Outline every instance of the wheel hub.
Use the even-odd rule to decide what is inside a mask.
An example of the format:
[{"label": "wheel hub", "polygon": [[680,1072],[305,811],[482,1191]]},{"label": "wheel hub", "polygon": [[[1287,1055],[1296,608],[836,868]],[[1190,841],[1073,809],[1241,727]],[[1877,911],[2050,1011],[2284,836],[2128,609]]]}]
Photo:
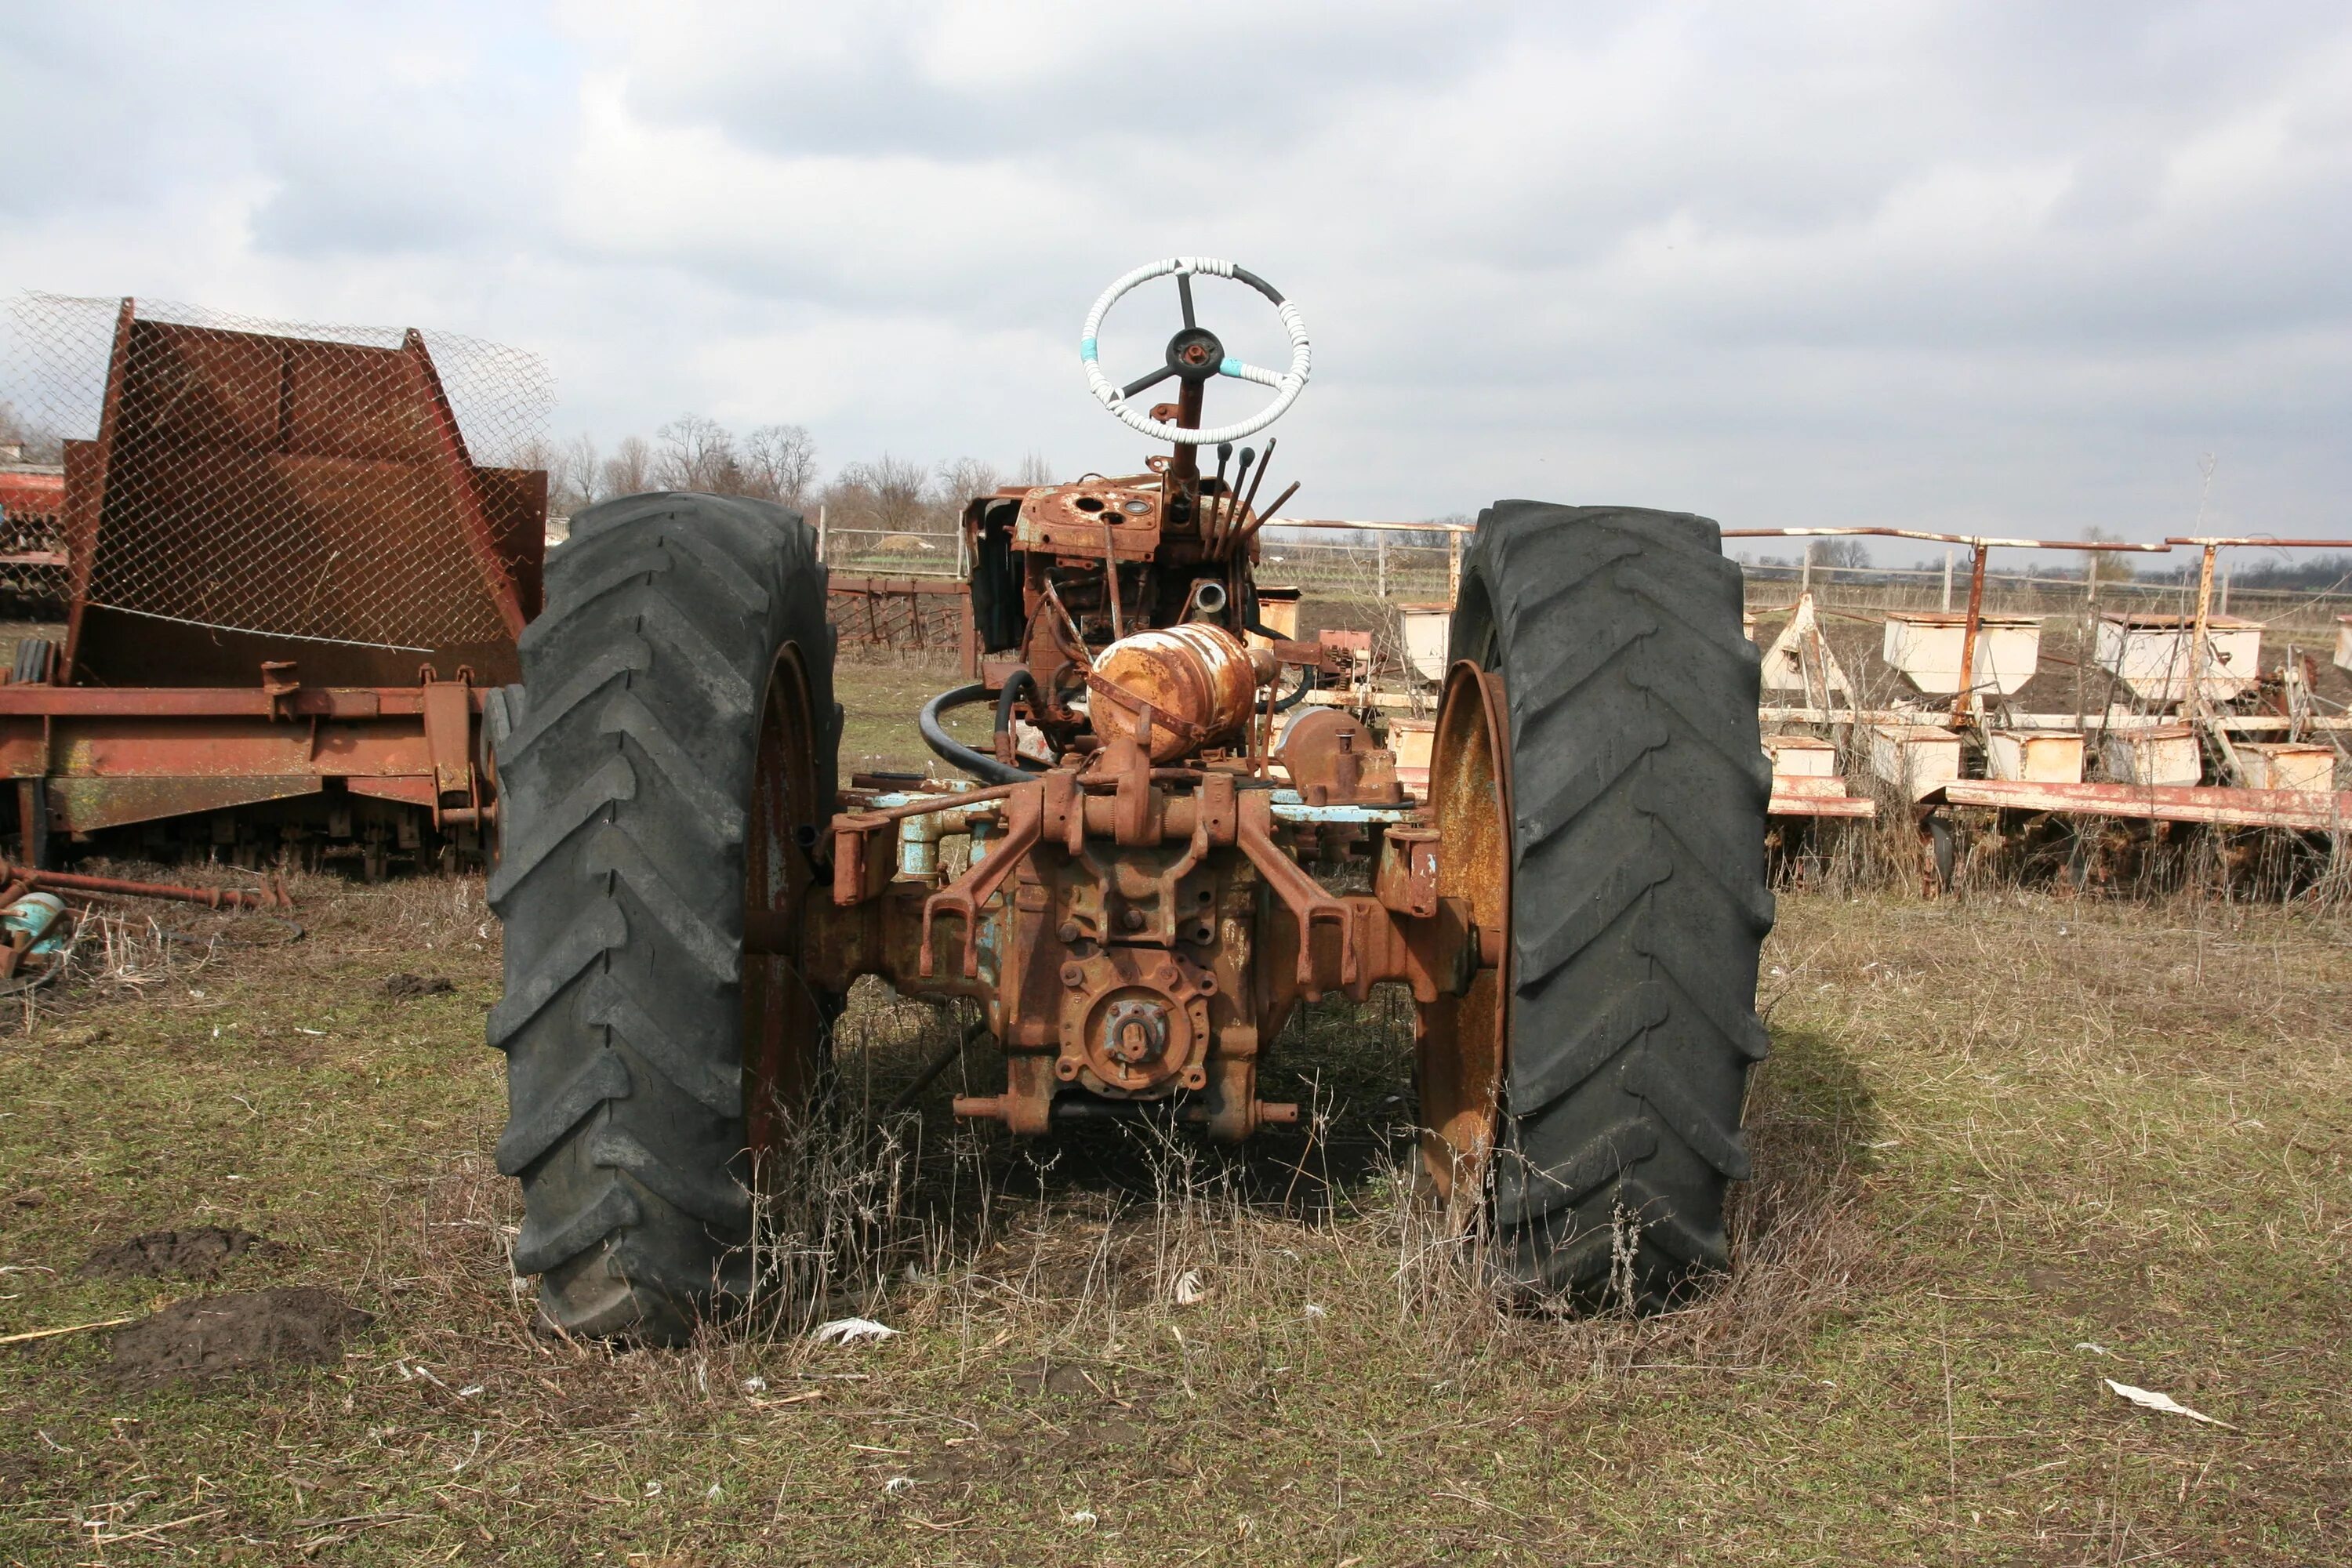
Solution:
[{"label": "wheel hub", "polygon": [[1505,1077],[1510,980],[1511,794],[1508,713],[1501,677],[1465,660],[1451,669],[1440,702],[1430,784],[1433,818],[1446,852],[1440,861],[1438,894],[1467,901],[1475,926],[1502,934],[1498,965],[1478,969],[1463,994],[1443,996],[1420,1010],[1417,1047],[1423,1165],[1441,1200],[1454,1205],[1475,1203],[1497,1135]]}]

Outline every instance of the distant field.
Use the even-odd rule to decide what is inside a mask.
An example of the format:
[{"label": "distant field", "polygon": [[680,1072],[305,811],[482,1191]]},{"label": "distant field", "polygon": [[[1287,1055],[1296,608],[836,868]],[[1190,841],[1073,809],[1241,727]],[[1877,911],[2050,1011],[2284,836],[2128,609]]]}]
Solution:
[{"label": "distant field", "polygon": [[[951,1071],[887,1144],[828,1142],[823,1189],[779,1221],[811,1293],[681,1352],[630,1352],[541,1338],[507,1263],[518,1197],[491,1167],[504,1086],[480,1023],[497,991],[498,933],[471,879],[361,887],[298,881],[306,933],[190,911],[86,934],[83,979],[10,1006],[0,1066],[0,1335],[109,1320],[265,1288],[315,1285],[370,1315],[318,1363],[151,1383],[148,1373],[205,1352],[195,1310],[117,1342],[103,1329],[0,1348],[0,1561],[637,1563],[2311,1563],[2345,1561],[2352,1531],[2352,924],[2339,911],[1789,895],[1765,961],[1774,1050],[1752,1095],[1758,1179],[1738,1194],[1739,1271],[1685,1311],[1652,1321],[1512,1319],[1486,1306],[1399,1184],[1408,1091],[1409,1009],[1320,1007],[1278,1045],[1268,1096],[1310,1100],[1321,1114],[1238,1155],[1103,1138],[1032,1152],[946,1121]],[[839,1042],[850,1105],[887,1102],[941,1037],[937,1015],[873,990],[856,998]],[[935,671],[852,672],[850,765],[921,762],[910,720]],[[79,1272],[94,1253],[144,1232],[229,1226],[279,1243],[226,1258],[216,1277]],[[903,1331],[879,1346],[816,1348],[803,1325],[857,1311]],[[2136,1408],[2104,1380],[2162,1392],[2228,1426]]]}]

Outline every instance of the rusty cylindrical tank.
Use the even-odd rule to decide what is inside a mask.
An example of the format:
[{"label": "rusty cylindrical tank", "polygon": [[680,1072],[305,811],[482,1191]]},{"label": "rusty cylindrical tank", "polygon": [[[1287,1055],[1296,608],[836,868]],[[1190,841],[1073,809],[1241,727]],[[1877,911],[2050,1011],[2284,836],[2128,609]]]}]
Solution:
[{"label": "rusty cylindrical tank", "polygon": [[1273,674],[1272,656],[1250,651],[1233,633],[1212,624],[1193,622],[1139,632],[1112,644],[1097,658],[1090,679],[1089,719],[1096,734],[1106,742],[1135,733],[1141,705],[1150,702],[1156,715],[1149,748],[1154,763],[1171,762],[1193,749],[1240,735],[1250,718],[1257,688]]}]

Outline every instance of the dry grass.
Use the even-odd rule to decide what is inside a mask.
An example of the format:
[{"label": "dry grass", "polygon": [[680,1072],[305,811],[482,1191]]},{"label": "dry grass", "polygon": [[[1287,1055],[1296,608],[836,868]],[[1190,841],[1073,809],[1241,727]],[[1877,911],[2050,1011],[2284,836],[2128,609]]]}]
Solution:
[{"label": "dry grass", "polygon": [[[1234,1155],[1129,1129],[1032,1151],[944,1121],[956,1071],[885,1128],[857,1112],[888,1105],[951,1026],[927,1006],[862,993],[842,1026],[844,1132],[804,1152],[818,1177],[772,1216],[770,1295],[683,1352],[636,1352],[541,1338],[509,1270],[516,1194],[490,1168],[503,1089],[478,1027],[495,987],[495,938],[472,882],[421,881],[373,890],[305,884],[305,942],[230,951],[207,913],[161,942],[132,921],[83,951],[114,955],[0,1045],[0,1331],[114,1317],[161,1298],[278,1282],[329,1285],[378,1316],[341,1368],[152,1392],[113,1384],[98,1334],[0,1352],[0,1556],[34,1563],[185,1554],[208,1561],[1307,1562],[2329,1561],[2347,1537],[2346,1173],[2352,1140],[2344,921],[2198,901],[2097,908],[2021,896],[1954,903],[1789,898],[1767,967],[1776,1046],[1751,1105],[1759,1179],[1738,1192],[1738,1270],[1686,1310],[1653,1320],[1517,1318],[1494,1310],[1401,1180],[1408,1023],[1396,1001],[1315,1012],[1281,1042],[1272,1092],[1310,1101],[1314,1124]],[[217,1284],[79,1279],[92,1247],[148,1228],[232,1223],[294,1244],[290,1257],[238,1259]],[[880,1346],[819,1347],[806,1325],[855,1311],[902,1331]],[[2164,1390],[2237,1431],[2131,1409],[2100,1377]],[[449,976],[451,994],[394,1003],[380,984],[394,970]]]},{"label": "dry grass", "polygon": [[[2170,898],[2065,901],[1988,882],[1933,905],[1896,891],[1785,896],[1764,986],[1776,1045],[1749,1105],[1758,1177],[1735,1195],[1736,1272],[1677,1313],[1564,1320],[1498,1312],[1406,1181],[1411,1009],[1396,995],[1308,1011],[1276,1046],[1265,1093],[1311,1106],[1309,1121],[1236,1152],[1118,1127],[1030,1150],[945,1117],[949,1095],[994,1087],[978,1050],[900,1112],[889,1110],[956,1021],[868,984],[838,1026],[839,1119],[809,1138],[763,1227],[763,1286],[749,1312],[674,1353],[568,1342],[539,1335],[509,1265],[518,1197],[489,1161],[504,1112],[500,1064],[479,1042],[497,983],[498,936],[476,881],[421,879],[372,889],[304,879],[301,942],[280,927],[190,910],[117,912],[84,929],[73,978],[0,1019],[0,1333],[123,1316],[172,1298],[287,1283],[331,1287],[376,1316],[340,1367],[148,1390],[111,1379],[102,1333],[0,1349],[0,1561],[812,1563],[2330,1562],[2352,1535],[2347,1265],[2352,1259],[2352,975],[2344,905]],[[142,1230],[234,1224],[291,1245],[236,1259],[215,1282],[82,1279],[90,1250]],[[2163,1390],[2234,1430],[2131,1408],[2100,1379]],[[853,1313],[900,1331],[880,1345],[819,1346],[807,1328]],[[396,971],[451,979],[448,994],[394,1001],[382,983]]]}]

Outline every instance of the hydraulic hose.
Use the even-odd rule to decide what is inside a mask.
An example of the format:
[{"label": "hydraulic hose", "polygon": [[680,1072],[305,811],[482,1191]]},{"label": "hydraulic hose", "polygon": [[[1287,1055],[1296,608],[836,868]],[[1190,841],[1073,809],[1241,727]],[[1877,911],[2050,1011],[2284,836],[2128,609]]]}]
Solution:
[{"label": "hydraulic hose", "polygon": [[1000,762],[954,740],[945,731],[940,718],[946,710],[987,702],[989,695],[983,683],[974,682],[944,691],[928,701],[918,713],[918,730],[928,747],[941,760],[991,784],[1021,783],[1037,776],[1029,771]]},{"label": "hydraulic hose", "polygon": [[1021,700],[1024,690],[1033,697],[1036,690],[1034,677],[1024,668],[1017,669],[1008,678],[998,697],[992,734],[1001,736],[1010,731],[1013,720],[1013,709]]},{"label": "hydraulic hose", "polygon": [[[1316,685],[1316,670],[1302,666],[1297,686],[1287,696],[1276,700],[1275,712],[1286,712],[1298,705]],[[1283,634],[1255,617],[1255,598],[1251,602],[1251,618],[1245,622],[1245,630],[1275,643],[1287,640]]]}]

